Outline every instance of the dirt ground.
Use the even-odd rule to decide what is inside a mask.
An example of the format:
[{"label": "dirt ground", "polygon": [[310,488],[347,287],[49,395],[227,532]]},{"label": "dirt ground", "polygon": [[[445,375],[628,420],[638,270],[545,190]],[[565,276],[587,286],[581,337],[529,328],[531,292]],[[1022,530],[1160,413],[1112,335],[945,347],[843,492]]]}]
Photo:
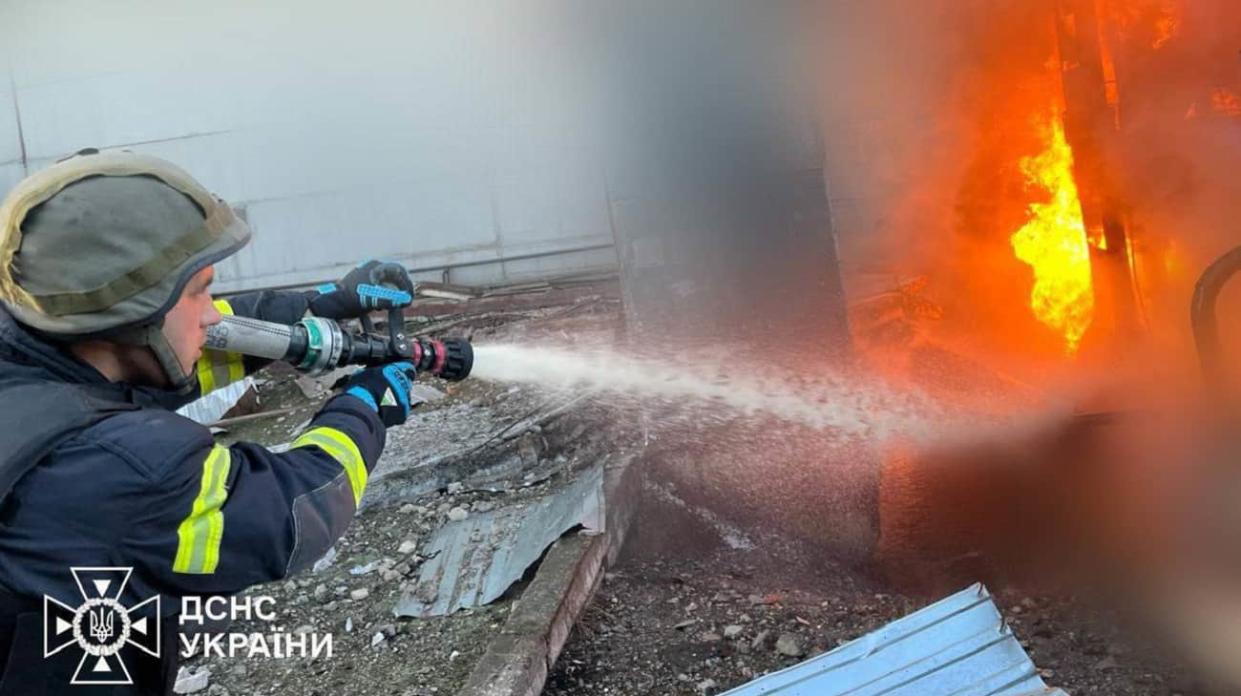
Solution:
[{"label": "dirt ground", "polygon": [[[834,648],[912,612],[939,598],[898,593],[872,578],[865,568],[834,563],[813,545],[751,534],[763,541],[749,551],[731,548],[700,518],[652,497],[645,500],[636,534],[619,564],[613,569],[555,667],[544,693],[549,695],[608,694],[623,696],[667,694],[716,694]],[[1029,595],[1016,588],[993,588],[1000,609],[1048,683],[1072,694],[1191,696],[1204,693],[1184,669],[1159,654],[1150,654],[1112,619],[1071,598]]]}]

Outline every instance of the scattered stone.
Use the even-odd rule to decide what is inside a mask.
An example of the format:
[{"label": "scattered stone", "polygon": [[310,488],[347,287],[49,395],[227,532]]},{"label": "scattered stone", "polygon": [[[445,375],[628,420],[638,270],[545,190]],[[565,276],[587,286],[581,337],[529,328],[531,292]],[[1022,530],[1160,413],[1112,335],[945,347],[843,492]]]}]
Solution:
[{"label": "scattered stone", "polygon": [[329,594],[328,589],[325,584],[319,584],[314,588],[312,596],[317,601],[322,602],[326,600]]},{"label": "scattered stone", "polygon": [[180,669],[175,680],[173,691],[177,694],[187,694],[196,693],[207,689],[209,685],[209,680],[211,673],[209,669],[205,667],[200,669],[196,672],[191,673],[184,665]]},{"label": "scattered stone", "polygon": [[394,570],[386,570],[381,573],[381,579],[386,582],[392,582],[396,580],[400,577],[400,574]]},{"label": "scattered stone", "polygon": [[313,633],[315,629],[313,625],[309,624],[306,624],[296,627],[293,632],[296,634],[300,634]]},{"label": "scattered stone", "polygon": [[387,623],[376,626],[376,630],[381,633],[390,638],[395,636],[397,633],[397,628],[395,624]]},{"label": "scattered stone", "polygon": [[464,507],[452,507],[447,513],[448,520],[456,522],[463,521],[468,518],[469,513]]},{"label": "scattered stone", "polygon": [[377,647],[381,645],[385,642],[387,638],[383,632],[376,632],[373,636],[370,643],[372,648]]},{"label": "scattered stone", "polygon": [[676,630],[683,630],[695,624],[697,620],[690,619],[681,622],[677,624],[672,627]]},{"label": "scattered stone", "polygon": [[347,617],[345,625],[345,632],[352,632],[353,628],[353,621],[352,617]]},{"label": "scattered stone", "polygon": [[360,565],[356,566],[350,570],[350,574],[356,576],[362,576],[373,572],[379,565],[377,561],[373,561],[364,565]]},{"label": "scattered stone", "polygon": [[722,640],[722,635],[712,632],[708,632],[700,635],[700,641],[706,643],[711,643],[718,642]]},{"label": "scattered stone", "polygon": [[1119,664],[1114,657],[1108,656],[1094,665],[1094,670],[1099,671],[1111,671],[1119,668]]},{"label": "scattered stone", "polygon": [[461,482],[452,482],[447,485],[447,493],[450,495],[454,495],[462,493],[464,490],[464,484]]},{"label": "scattered stone", "polygon": [[768,630],[763,630],[756,635],[750,644],[751,650],[757,650],[763,647],[770,637],[772,631]]},{"label": "scattered stone", "polygon": [[407,540],[402,542],[398,548],[398,553],[405,555],[407,555],[415,552],[418,546],[416,541],[412,540]]},{"label": "scattered stone", "polygon": [[714,679],[707,679],[697,684],[697,690],[702,694],[708,694],[718,687]]},{"label": "scattered stone", "polygon": [[369,591],[366,587],[353,590],[350,594],[350,598],[356,601],[359,601],[365,599],[369,596]]},{"label": "scattered stone", "polygon": [[231,694],[224,686],[217,684],[211,684],[206,692],[207,696],[231,696]]},{"label": "scattered stone", "polygon": [[228,671],[228,675],[238,678],[245,678],[248,674],[248,669],[245,664],[239,664]]},{"label": "scattered stone", "polygon": [[723,633],[724,637],[730,640],[736,639],[739,636],[744,632],[744,627],[739,625],[729,625],[724,628]]},{"label": "scattered stone", "polygon": [[336,558],[337,553],[335,548],[333,545],[312,567],[312,572],[318,573],[328,568],[333,563]]},{"label": "scattered stone", "polygon": [[411,514],[417,511],[419,506],[417,506],[411,503],[406,503],[399,508],[399,512],[403,514]]},{"label": "scattered stone", "polygon": [[789,633],[785,633],[780,635],[776,642],[775,647],[776,651],[783,655],[791,657],[801,657],[805,655],[805,650],[796,636]]}]

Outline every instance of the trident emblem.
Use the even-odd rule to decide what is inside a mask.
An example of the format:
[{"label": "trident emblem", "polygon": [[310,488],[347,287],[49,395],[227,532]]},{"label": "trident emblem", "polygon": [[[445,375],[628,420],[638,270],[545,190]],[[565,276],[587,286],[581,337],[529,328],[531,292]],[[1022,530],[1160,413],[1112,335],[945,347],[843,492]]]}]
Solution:
[{"label": "trident emblem", "polygon": [[89,628],[91,636],[101,643],[105,643],[109,642],[113,635],[113,625],[114,613],[103,608],[101,608],[96,611],[90,611],[90,624]]},{"label": "trident emblem", "polygon": [[161,622],[160,599],[158,595],[128,607],[120,603],[133,569],[120,567],[71,567],[70,571],[81,596],[81,603],[76,608],[48,595],[44,597],[44,629],[43,654],[46,659],[73,646],[82,654],[76,670],[66,677],[71,685],[132,685],[132,679],[124,660],[126,647],[159,658],[161,647]]}]

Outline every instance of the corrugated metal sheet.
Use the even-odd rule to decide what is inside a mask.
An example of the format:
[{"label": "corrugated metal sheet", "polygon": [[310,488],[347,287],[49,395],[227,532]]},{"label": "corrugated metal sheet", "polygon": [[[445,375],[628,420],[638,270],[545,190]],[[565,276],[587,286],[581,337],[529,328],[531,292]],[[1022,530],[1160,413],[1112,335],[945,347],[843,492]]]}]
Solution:
[{"label": "corrugated metal sheet", "polygon": [[1000,696],[1067,695],[1044,684],[1035,666],[1004,621],[986,588],[978,584],[828,653],[729,691],[725,696],[845,696]]},{"label": "corrugated metal sheet", "polygon": [[458,522],[450,522],[440,529],[419,553],[429,557],[421,567],[418,583],[413,591],[402,598],[394,610],[397,616],[428,617],[448,614],[464,608],[485,605],[500,597],[565,532],[579,525],[589,530],[601,530],[603,526],[602,466],[586,472],[569,486],[530,504],[477,514]]}]

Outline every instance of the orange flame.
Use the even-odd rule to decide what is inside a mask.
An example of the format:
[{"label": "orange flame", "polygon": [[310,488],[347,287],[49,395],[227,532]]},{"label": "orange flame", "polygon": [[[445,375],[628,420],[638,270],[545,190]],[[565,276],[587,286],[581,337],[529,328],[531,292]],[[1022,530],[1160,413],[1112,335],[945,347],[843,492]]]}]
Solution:
[{"label": "orange flame", "polygon": [[1182,26],[1183,0],[1105,0],[1109,15],[1123,33],[1139,32],[1155,51],[1162,49],[1179,36]]},{"label": "orange flame", "polygon": [[1047,148],[1042,154],[1022,159],[1021,168],[1029,184],[1050,194],[1050,200],[1029,204],[1029,221],[1010,238],[1016,257],[1033,268],[1035,281],[1031,296],[1031,307],[1037,320],[1063,334],[1069,354],[1075,353],[1093,318],[1094,302],[1088,238],[1077,187],[1073,174],[1073,155],[1065,135],[1061,114],[1057,112],[1046,127]]},{"label": "orange flame", "polygon": [[1229,90],[1222,88],[1217,88],[1212,95],[1212,102],[1215,109],[1220,112],[1229,116],[1237,117],[1241,117],[1241,98],[1235,93]]},{"label": "orange flame", "polygon": [[1154,25],[1155,37],[1151,47],[1155,50],[1161,49],[1178,35],[1180,27],[1180,18],[1177,4],[1166,0],[1160,6]]}]

